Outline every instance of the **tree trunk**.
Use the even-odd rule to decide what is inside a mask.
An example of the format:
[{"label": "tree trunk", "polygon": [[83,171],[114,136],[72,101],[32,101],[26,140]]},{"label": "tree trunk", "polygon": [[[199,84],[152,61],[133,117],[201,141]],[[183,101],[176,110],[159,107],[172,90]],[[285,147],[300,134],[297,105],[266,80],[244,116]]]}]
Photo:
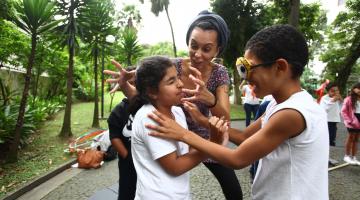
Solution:
[{"label": "tree trunk", "polygon": [[104,56],[105,58],[104,51],[104,47],[102,44],[102,50],[101,54],[102,52],[101,59],[101,117],[103,120],[104,116],[104,72],[103,74],[104,68]]},{"label": "tree trunk", "polygon": [[130,66],[132,65],[131,58],[132,56],[130,52],[127,56],[127,65]]},{"label": "tree trunk", "polygon": [[[338,75],[337,83],[339,87],[340,91],[345,91],[347,82],[350,75],[353,67],[360,56],[360,42],[357,41],[357,39],[355,39],[349,51],[349,53],[346,57],[343,66],[339,72],[339,77]],[[358,33],[359,37],[354,37],[356,38],[360,38],[360,32]]]},{"label": "tree trunk", "polygon": [[38,87],[40,75],[40,66],[39,69],[37,71],[38,73],[36,75],[35,86],[34,87],[33,94],[33,98],[36,99],[38,91]]},{"label": "tree trunk", "polygon": [[98,57],[98,49],[99,48],[95,47],[96,48],[94,52],[94,73],[95,89],[94,110],[93,120],[92,127],[98,128],[99,126],[99,117],[98,100],[98,65],[97,61]]},{"label": "tree trunk", "polygon": [[72,136],[71,125],[71,118],[72,98],[72,94],[73,78],[74,58],[75,51],[73,45],[69,45],[69,65],[67,75],[67,91],[66,104],[65,111],[62,128],[60,133],[59,136],[63,138],[67,138],[71,136]]},{"label": "tree trunk", "polygon": [[235,67],[233,71],[234,81],[234,104],[240,105],[242,102],[240,88],[239,90],[240,82],[240,78],[236,68]]},{"label": "tree trunk", "polygon": [[297,28],[298,28],[299,24],[299,16],[300,4],[300,0],[290,0],[290,9],[289,20],[289,24]]},{"label": "tree trunk", "polygon": [[6,159],[7,161],[8,162],[13,163],[11,162],[16,162],[18,158],[18,148],[20,143],[21,133],[24,121],[25,110],[29,91],[32,73],[31,73],[35,57],[36,43],[37,45],[36,37],[37,33],[33,33],[31,41],[32,43],[31,53],[28,59],[28,65],[25,77],[25,83],[23,92],[20,104],[19,112],[15,129],[14,133],[14,137],[12,141],[10,143],[8,155]]},{"label": "tree trunk", "polygon": [[175,59],[177,57],[177,53],[175,41],[174,33],[172,24],[169,16],[168,9],[169,8],[165,7],[166,14],[168,19],[171,31],[173,43],[173,47],[174,55]]}]

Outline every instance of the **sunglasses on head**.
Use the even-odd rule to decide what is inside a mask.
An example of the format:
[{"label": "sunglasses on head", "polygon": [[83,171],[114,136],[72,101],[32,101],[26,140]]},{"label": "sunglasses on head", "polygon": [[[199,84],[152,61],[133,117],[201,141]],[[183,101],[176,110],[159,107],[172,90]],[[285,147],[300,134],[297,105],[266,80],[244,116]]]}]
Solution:
[{"label": "sunglasses on head", "polygon": [[242,79],[248,80],[250,75],[251,70],[257,67],[263,66],[267,66],[271,65],[275,63],[275,61],[267,62],[255,65],[251,65],[249,61],[245,58],[243,57],[239,57],[236,62],[236,67],[239,74]]}]

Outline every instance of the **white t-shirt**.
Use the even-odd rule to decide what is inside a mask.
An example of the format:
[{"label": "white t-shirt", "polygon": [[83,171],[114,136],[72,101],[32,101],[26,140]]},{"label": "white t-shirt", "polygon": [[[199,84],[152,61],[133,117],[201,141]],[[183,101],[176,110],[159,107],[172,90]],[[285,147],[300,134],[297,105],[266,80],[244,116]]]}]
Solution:
[{"label": "white t-shirt", "polygon": [[[176,151],[178,155],[182,155],[188,153],[189,149],[187,144],[172,140],[163,139],[147,135],[151,131],[144,126],[147,124],[155,124],[155,122],[146,116],[155,109],[152,105],[148,104],[141,107],[136,114],[132,126],[133,134],[131,140],[131,148],[134,165],[137,173],[137,180],[136,195],[135,199],[142,200],[154,200],[182,199],[186,200],[191,199],[189,172],[183,174],[178,176],[173,176],[167,173],[161,166],[157,159]],[[187,125],[184,113],[180,107],[172,106],[172,112],[175,117],[176,122],[187,129]]]},{"label": "white t-shirt", "polygon": [[254,105],[259,104],[259,99],[255,96],[252,95],[252,92],[249,86],[250,85],[244,85],[242,89],[242,92],[246,93],[245,94],[244,104],[245,103]]},{"label": "white t-shirt", "polygon": [[335,101],[332,100],[334,99],[328,96],[330,95],[327,94],[323,96],[320,101],[320,106],[326,111],[327,115],[327,121],[330,122],[339,122],[341,121],[340,116],[341,107],[341,103],[339,100]]},{"label": "white t-shirt", "polygon": [[316,199],[329,200],[328,189],[328,169],[329,147],[329,137],[327,125],[326,114],[324,110],[318,105],[306,91],[302,91],[292,95],[291,97],[282,103],[277,105],[275,101],[271,101],[262,120],[262,127],[265,127],[270,117],[279,110],[288,108],[296,110],[301,113],[305,120],[306,124],[305,130],[297,136],[286,140],[274,150],[260,160],[259,164],[252,188],[252,199],[257,200],[297,200]]},{"label": "white t-shirt", "polygon": [[356,113],[360,114],[360,102],[359,99],[356,103],[355,109],[355,113]]}]

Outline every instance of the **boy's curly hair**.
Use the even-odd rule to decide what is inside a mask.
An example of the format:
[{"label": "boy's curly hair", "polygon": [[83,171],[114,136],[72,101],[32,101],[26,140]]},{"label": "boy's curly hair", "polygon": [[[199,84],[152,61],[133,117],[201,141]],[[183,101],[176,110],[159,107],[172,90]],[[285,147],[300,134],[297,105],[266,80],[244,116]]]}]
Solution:
[{"label": "boy's curly hair", "polygon": [[275,25],[266,28],[258,32],[250,38],[246,45],[245,50],[248,50],[255,55],[264,62],[269,62],[274,61],[277,59],[282,58],[288,61],[292,67],[292,78],[297,78],[301,76],[304,70],[305,65],[307,64],[309,55],[308,48],[306,41],[304,37],[297,29],[290,25]]}]

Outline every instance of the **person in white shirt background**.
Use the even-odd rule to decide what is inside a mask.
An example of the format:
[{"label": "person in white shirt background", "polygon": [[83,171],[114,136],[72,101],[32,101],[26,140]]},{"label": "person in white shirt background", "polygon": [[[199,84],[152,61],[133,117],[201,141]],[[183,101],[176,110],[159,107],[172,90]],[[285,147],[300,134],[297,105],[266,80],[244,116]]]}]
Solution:
[{"label": "person in white shirt background", "polygon": [[341,108],[341,104],[343,99],[340,94],[339,89],[336,83],[331,82],[326,86],[327,94],[322,97],[320,101],[320,104],[322,108],[324,108],[327,114],[328,127],[329,133],[329,142],[330,146],[336,146],[336,142],[337,122],[338,124],[341,120],[340,115]]},{"label": "person in white shirt background", "polygon": [[259,100],[254,93],[253,90],[252,86],[248,84],[246,85],[245,86],[246,81],[244,80],[239,87],[240,87],[240,89],[244,94],[245,98],[243,103],[246,117],[246,127],[250,125],[251,120],[252,116],[251,118],[252,115],[254,120],[255,118],[255,116],[259,108],[260,102]]}]

